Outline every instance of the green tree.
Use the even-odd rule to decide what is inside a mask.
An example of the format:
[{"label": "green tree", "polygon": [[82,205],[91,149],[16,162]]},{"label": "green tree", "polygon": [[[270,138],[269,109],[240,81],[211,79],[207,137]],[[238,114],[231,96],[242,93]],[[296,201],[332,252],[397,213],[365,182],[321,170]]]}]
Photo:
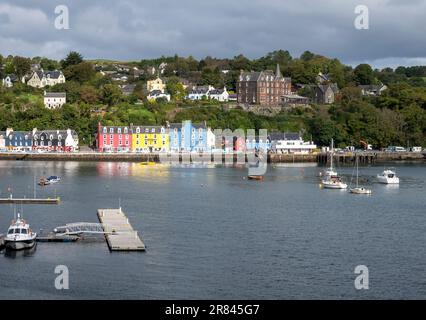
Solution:
[{"label": "green tree", "polygon": [[83,58],[81,54],[75,51],[71,51],[64,60],[61,61],[62,68],[64,69],[70,66],[79,64],[83,62]]},{"label": "green tree", "polygon": [[20,78],[21,78],[31,70],[31,60],[27,58],[16,56],[13,59],[13,63],[15,71],[15,74]]},{"label": "green tree", "polygon": [[102,87],[101,94],[102,101],[109,106],[116,104],[122,99],[122,95],[121,91],[119,87],[113,84],[107,84]]},{"label": "green tree", "polygon": [[370,65],[366,64],[359,64],[354,70],[354,74],[356,83],[359,85],[370,85],[375,83],[375,79],[373,70]]},{"label": "green tree", "polygon": [[169,78],[166,85],[166,89],[169,94],[171,94],[172,99],[175,100],[180,101],[184,99],[185,95],[185,90],[183,86],[183,85],[178,77],[172,77],[170,78]]},{"label": "green tree", "polygon": [[94,77],[96,73],[93,66],[90,62],[81,62],[81,63],[73,65],[68,66],[64,71],[64,74],[68,81],[69,80],[73,80],[77,81],[81,83],[90,81]]}]

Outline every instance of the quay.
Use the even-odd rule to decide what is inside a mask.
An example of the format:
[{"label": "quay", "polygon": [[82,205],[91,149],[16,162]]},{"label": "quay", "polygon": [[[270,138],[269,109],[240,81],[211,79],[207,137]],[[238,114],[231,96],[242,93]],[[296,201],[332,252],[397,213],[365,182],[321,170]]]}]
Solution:
[{"label": "quay", "polygon": [[[117,162],[170,162],[174,163],[179,162],[190,162],[192,163],[207,162],[237,163],[242,157],[247,163],[248,159],[244,153],[224,154],[226,153],[210,153],[202,155],[195,153],[165,153],[161,155],[161,161],[159,153],[109,153],[87,152],[74,152],[72,153],[0,153],[0,160],[39,161],[94,161]],[[356,153],[360,163],[388,162],[397,161],[422,161],[426,160],[426,153],[406,152],[363,151]],[[293,154],[282,154],[270,152],[268,155],[268,163],[295,163],[299,162],[326,163],[328,155],[327,153]],[[336,162],[347,163],[352,163],[355,159],[355,152],[343,152],[341,153],[335,153],[334,158]]]},{"label": "quay", "polygon": [[41,204],[52,205],[56,205],[60,204],[60,199],[59,197],[55,198],[39,199],[25,198],[14,198],[10,197],[8,198],[0,198],[0,204]]},{"label": "quay", "polygon": [[145,251],[146,247],[142,240],[138,237],[138,232],[134,230],[124,212],[120,209],[99,209],[97,214],[100,222],[103,226],[107,243],[110,251]]}]

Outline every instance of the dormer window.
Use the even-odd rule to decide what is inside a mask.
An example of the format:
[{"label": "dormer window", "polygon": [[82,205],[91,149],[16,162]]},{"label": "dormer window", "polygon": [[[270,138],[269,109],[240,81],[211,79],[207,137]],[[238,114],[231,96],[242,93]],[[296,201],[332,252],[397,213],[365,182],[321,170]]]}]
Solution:
[{"label": "dormer window", "polygon": [[121,134],[121,128],[118,128],[118,133]]},{"label": "dormer window", "polygon": [[140,128],[138,126],[136,129],[136,133],[139,134],[140,132]]},{"label": "dormer window", "polygon": [[53,135],[50,135],[50,140],[53,140]]},{"label": "dormer window", "polygon": [[103,129],[103,133],[107,133],[107,128],[105,126]]},{"label": "dormer window", "polygon": [[110,128],[110,133],[114,133],[114,128]]}]

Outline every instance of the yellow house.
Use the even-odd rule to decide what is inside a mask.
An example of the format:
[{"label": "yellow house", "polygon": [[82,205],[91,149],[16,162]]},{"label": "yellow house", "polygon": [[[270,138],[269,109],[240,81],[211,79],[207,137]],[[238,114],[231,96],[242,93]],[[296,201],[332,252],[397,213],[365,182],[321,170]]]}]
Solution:
[{"label": "yellow house", "polygon": [[165,127],[155,126],[133,126],[132,135],[132,152],[164,152],[169,151],[170,147],[169,138],[169,134]]},{"label": "yellow house", "polygon": [[153,91],[161,91],[161,93],[164,93],[166,88],[166,84],[162,81],[162,79],[158,77],[157,79],[147,81],[147,89],[148,93],[152,92]]}]

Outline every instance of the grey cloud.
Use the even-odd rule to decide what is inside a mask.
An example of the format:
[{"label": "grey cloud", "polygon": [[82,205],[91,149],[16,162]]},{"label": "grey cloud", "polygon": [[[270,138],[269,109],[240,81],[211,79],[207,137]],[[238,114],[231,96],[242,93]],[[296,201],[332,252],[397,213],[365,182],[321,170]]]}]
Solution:
[{"label": "grey cloud", "polygon": [[[336,0],[240,0],[236,1],[218,0],[211,1],[189,0],[174,1],[170,0],[145,1],[129,0],[116,1],[110,0],[62,0],[60,4],[69,5],[71,30],[56,30],[53,26],[55,17],[54,10],[59,0],[3,0],[0,4],[0,50],[2,54],[18,54],[32,56],[43,54],[55,58],[61,58],[70,50],[79,50],[86,58],[106,58],[126,60],[177,54],[181,55],[231,57],[240,53],[253,58],[261,56],[272,50],[286,49],[296,56],[306,50],[337,58],[347,63],[356,63],[360,61],[371,61],[378,64],[387,62],[415,63],[426,57],[426,43],[423,39],[426,29],[423,16],[426,11],[426,0],[399,1],[395,0],[363,1],[370,10],[370,30],[358,30],[354,29],[354,8],[360,4],[359,0],[340,1]],[[17,17],[15,12],[21,12],[22,18]]]}]

